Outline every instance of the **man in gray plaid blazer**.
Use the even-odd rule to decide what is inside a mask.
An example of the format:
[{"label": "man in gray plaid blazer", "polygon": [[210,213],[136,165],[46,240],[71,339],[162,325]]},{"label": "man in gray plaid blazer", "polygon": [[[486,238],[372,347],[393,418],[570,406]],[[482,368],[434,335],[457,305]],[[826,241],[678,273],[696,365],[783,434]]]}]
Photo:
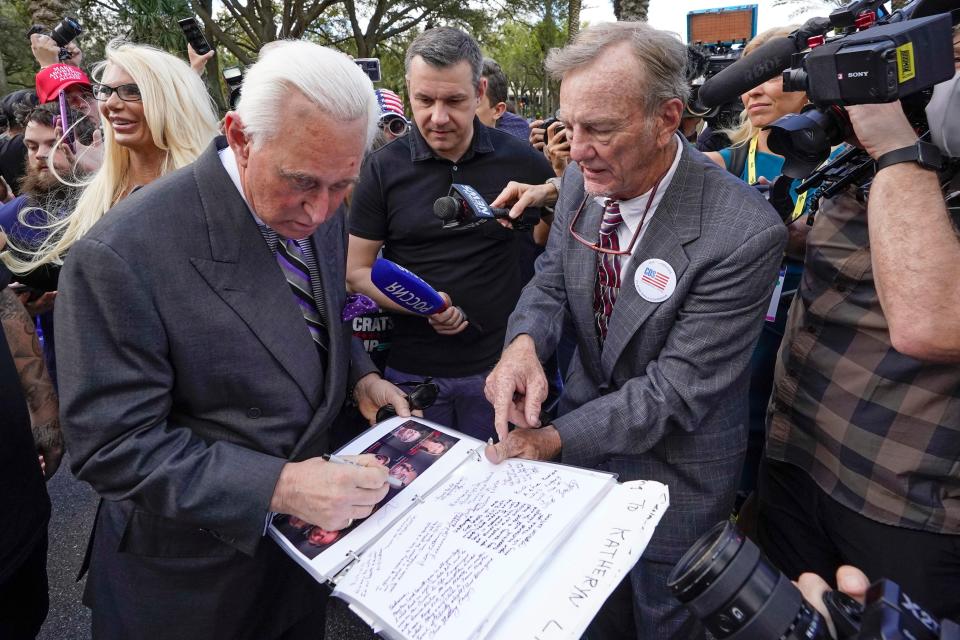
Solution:
[{"label": "man in gray plaid blazer", "polygon": [[[685,48],[675,36],[636,22],[595,25],[581,33],[573,44],[547,58],[548,71],[561,80],[560,112],[572,139],[572,163],[563,177],[548,245],[509,322],[502,359],[487,380],[486,394],[495,407],[501,442],[487,449],[493,462],[512,456],[541,459],[560,457],[564,463],[616,471],[621,480],[652,479],[669,485],[671,505],[642,559],[588,631],[589,638],[697,638],[704,631],[669,594],[665,579],[684,551],[713,524],[729,516],[746,446],[747,365],[771,297],[788,232],[759,193],[715,166],[676,134],[687,92],[684,76]],[[566,317],[572,321],[578,346],[566,378],[557,418],[544,427],[537,416],[548,389],[540,363],[554,353]],[[513,213],[556,198],[554,185],[509,185],[494,206],[516,201]],[[521,427],[507,434],[507,421]]]}]

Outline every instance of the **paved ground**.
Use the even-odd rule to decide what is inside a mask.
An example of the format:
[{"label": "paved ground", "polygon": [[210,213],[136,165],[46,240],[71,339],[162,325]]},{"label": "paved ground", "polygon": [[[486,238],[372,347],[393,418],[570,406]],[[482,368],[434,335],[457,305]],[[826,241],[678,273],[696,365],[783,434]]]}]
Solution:
[{"label": "paved ground", "polygon": [[[69,471],[69,461],[65,460],[57,474],[48,484],[53,510],[49,531],[48,573],[50,600],[50,611],[39,636],[39,640],[84,640],[90,637],[90,613],[81,603],[83,583],[75,581],[85,550],[97,503],[96,496],[89,486],[76,480]],[[375,637],[363,623],[350,612],[342,602],[332,599],[328,611],[327,638],[333,640],[368,640]]]}]

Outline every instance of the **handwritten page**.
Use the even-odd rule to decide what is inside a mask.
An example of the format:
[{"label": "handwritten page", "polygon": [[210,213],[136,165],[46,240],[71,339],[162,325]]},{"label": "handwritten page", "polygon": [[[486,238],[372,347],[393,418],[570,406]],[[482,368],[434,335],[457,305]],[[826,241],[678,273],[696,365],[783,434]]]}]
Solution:
[{"label": "handwritten page", "polygon": [[608,596],[636,563],[652,537],[656,526],[669,504],[667,486],[656,482],[636,481],[617,485],[582,523],[568,540],[552,554],[552,560],[526,586],[519,597],[508,605],[508,611],[484,637],[493,640],[578,640]]},{"label": "handwritten page", "polygon": [[340,580],[334,593],[352,604],[362,616],[375,621],[386,637],[419,640],[476,638],[505,612],[550,553],[581,525],[584,517],[616,483],[612,475],[577,468],[511,459],[497,466],[480,457],[463,465],[404,516],[359,558]]},{"label": "handwritten page", "polygon": [[371,516],[353,523],[352,528],[337,532],[323,530],[313,524],[282,514],[275,515],[268,531],[269,535],[297,562],[319,581],[330,580],[416,503],[418,495],[425,494],[467,460],[476,460],[475,449],[483,443],[478,440],[420,418],[412,419],[395,417],[374,426],[337,451],[338,456],[370,453],[390,469],[390,473],[403,482],[403,488],[392,488]]}]

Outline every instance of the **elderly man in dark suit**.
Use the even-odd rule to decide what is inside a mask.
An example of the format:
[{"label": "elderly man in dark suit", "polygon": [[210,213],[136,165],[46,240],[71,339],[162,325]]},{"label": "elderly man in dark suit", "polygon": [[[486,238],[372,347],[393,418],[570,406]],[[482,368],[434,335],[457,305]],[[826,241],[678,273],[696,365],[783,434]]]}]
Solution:
[{"label": "elderly man in dark suit", "polygon": [[307,42],[273,44],[248,71],[239,109],[226,115],[225,131],[194,164],[159,180],[125,199],[72,247],[61,276],[57,315],[63,419],[74,472],[102,495],[90,552],[85,602],[92,607],[94,638],[322,638],[324,590],[263,534],[270,512],[284,512],[331,531],[367,516],[388,491],[387,472],[372,456],[360,456],[357,466],[330,464],[317,457],[326,451],[326,433],[350,388],[366,415],[388,401],[410,415],[400,390],[382,380],[340,316],[345,300],[345,232],[341,202],[356,179],[364,152],[375,134],[378,109],[371,82],[346,56]]},{"label": "elderly man in dark suit", "polygon": [[[571,137],[571,165],[563,176],[547,249],[510,319],[502,358],[486,382],[487,396],[495,406],[500,443],[487,449],[494,462],[512,456],[545,459],[561,456],[563,462],[617,472],[621,480],[652,479],[668,484],[671,505],[624,591],[633,595],[617,608],[612,598],[587,634],[592,638],[697,638],[704,633],[666,590],[668,571],[699,535],[730,514],[746,444],[747,365],[771,296],[787,234],[778,217],[758,193],[715,166],[676,134],[688,90],[684,79],[685,47],[676,37],[636,22],[597,25],[581,33],[574,43],[548,57],[547,68],[561,81],[560,114]],[[554,352],[566,316],[571,318],[578,346],[567,377],[557,417],[542,429],[537,415],[548,390],[540,363]],[[517,201],[514,212],[557,199],[554,184],[536,186],[511,184],[494,205]],[[508,420],[521,428],[507,434]]]}]

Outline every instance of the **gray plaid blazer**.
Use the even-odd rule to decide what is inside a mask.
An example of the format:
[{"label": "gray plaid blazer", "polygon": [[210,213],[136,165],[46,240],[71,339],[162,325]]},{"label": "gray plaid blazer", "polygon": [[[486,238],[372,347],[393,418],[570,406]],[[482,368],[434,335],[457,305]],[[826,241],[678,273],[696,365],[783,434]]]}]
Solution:
[{"label": "gray plaid blazer", "polygon": [[[568,372],[555,425],[563,439],[562,460],[566,463],[618,472],[621,480],[652,479],[669,485],[671,504],[643,560],[673,565],[698,536],[730,513],[746,445],[748,366],[774,285],[787,237],[786,227],[760,194],[685,143],[679,166],[628,266],[601,350],[592,311],[598,254],[576,241],[567,229],[585,196],[581,172],[572,163],[565,173],[548,246],[537,264],[537,274],[524,290],[507,328],[507,344],[520,334],[530,334],[542,360],[554,353],[566,318],[573,324],[577,348]],[[651,257],[669,262],[677,276],[675,292],[663,302],[653,303],[641,298],[633,284],[637,267]],[[677,606],[660,582],[651,588],[652,610],[645,611],[652,637],[662,637],[666,630],[655,621]],[[603,208],[590,197],[577,224],[577,233],[593,241],[597,238]]]}]

